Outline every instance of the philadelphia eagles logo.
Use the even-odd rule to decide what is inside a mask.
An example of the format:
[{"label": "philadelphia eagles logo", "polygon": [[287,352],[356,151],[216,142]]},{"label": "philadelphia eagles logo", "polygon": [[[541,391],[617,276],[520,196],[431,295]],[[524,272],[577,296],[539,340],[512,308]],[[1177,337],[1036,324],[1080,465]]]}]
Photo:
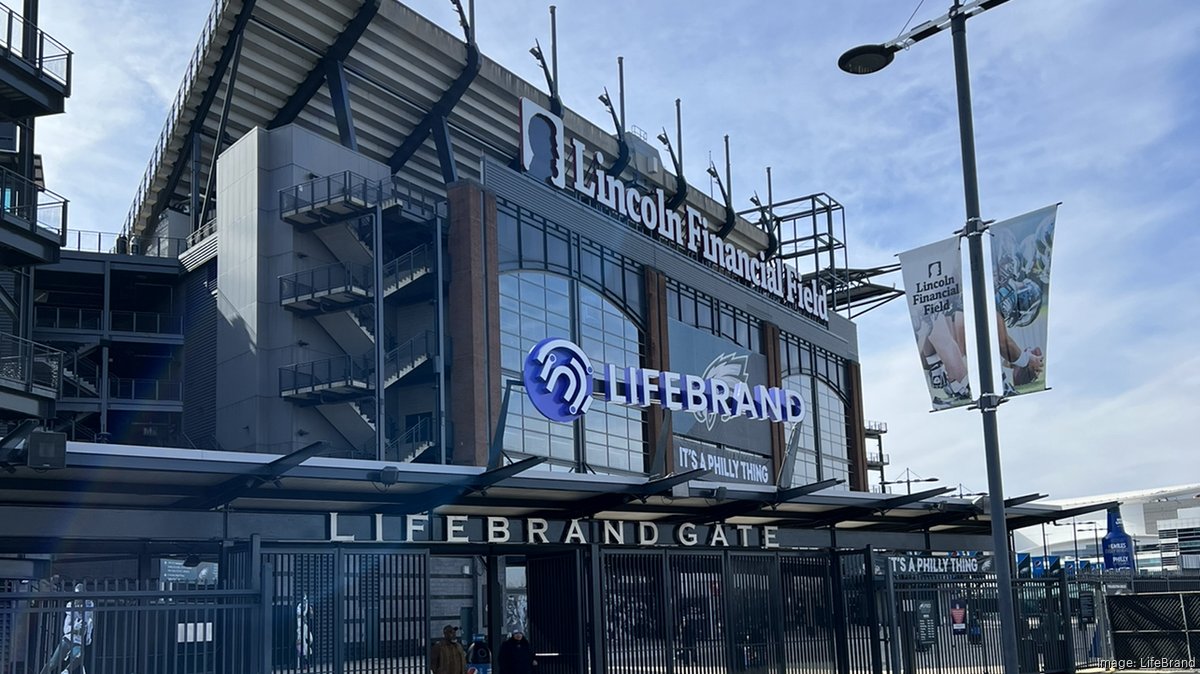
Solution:
[{"label": "philadelphia eagles logo", "polygon": [[[737,383],[747,384],[748,379],[748,364],[749,358],[748,354],[724,353],[717,356],[707,367],[702,375],[703,379],[720,379],[727,383],[731,391]],[[705,425],[710,432],[718,420],[718,415],[722,422],[732,419],[732,415],[709,414],[705,409],[693,413],[698,422]]]}]

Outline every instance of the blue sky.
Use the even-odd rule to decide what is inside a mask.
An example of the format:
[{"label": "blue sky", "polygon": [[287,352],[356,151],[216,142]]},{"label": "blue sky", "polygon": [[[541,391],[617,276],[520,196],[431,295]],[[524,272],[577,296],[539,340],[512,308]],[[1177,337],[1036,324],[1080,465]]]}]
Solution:
[{"label": "blue sky", "polygon": [[[1001,219],[1062,200],[1056,236],[1048,369],[1052,391],[1009,401],[998,412],[1008,494],[1041,491],[1064,497],[1197,481],[1194,416],[1200,405],[1200,310],[1191,297],[1200,287],[1200,162],[1200,3],[1014,0],[968,22],[983,217]],[[857,2],[589,2],[562,0],[558,6],[561,92],[566,105],[607,127],[607,114],[595,98],[606,85],[615,95],[617,55],[625,56],[628,120],[652,133],[674,123],[673,100],[683,98],[686,175],[703,187],[709,152],[720,164],[722,135],[732,135],[735,203],[741,209],[754,189],[765,195],[765,166],[772,166],[777,197],[825,191],[845,205],[851,265],[888,264],[901,251],[950,235],[964,220],[950,38],[946,32],[897,55],[895,63],[876,75],[855,77],[837,70],[836,57],[850,46],[896,37],[918,0],[864,0]],[[210,6],[209,2],[69,1],[43,5],[41,25],[75,51],[74,92],[65,115],[39,123],[37,140],[51,188],[71,199],[72,229],[118,231]],[[904,305],[895,302],[858,320],[867,417],[889,423],[885,444],[895,475],[905,468],[980,492],[985,486],[979,413],[961,410],[931,414]],[[527,50],[536,38],[549,43],[547,3],[515,1],[478,3],[477,34],[483,52],[539,87],[544,80]],[[414,8],[457,33],[455,12],[446,0],[418,0]],[[944,13],[943,3],[922,3],[913,24]]]}]

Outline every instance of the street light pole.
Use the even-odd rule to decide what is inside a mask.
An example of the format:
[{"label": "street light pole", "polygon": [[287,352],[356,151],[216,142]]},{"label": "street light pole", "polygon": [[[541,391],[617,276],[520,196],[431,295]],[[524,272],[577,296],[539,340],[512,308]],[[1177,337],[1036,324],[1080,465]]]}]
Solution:
[{"label": "street light pole", "polygon": [[839,68],[854,74],[865,74],[878,71],[892,62],[896,51],[944,30],[947,18],[952,35],[965,202],[967,220],[963,233],[967,236],[972,292],[976,348],[980,377],[980,395],[978,403],[982,418],[993,544],[997,559],[998,609],[1002,627],[1001,638],[1004,674],[1018,674],[1018,649],[1009,539],[1005,508],[996,409],[1002,398],[995,393],[989,324],[995,319],[988,312],[983,239],[986,226],[981,219],[975,149],[966,38],[966,18],[1002,3],[1006,0],[974,0],[964,6],[960,0],[955,1],[946,17],[919,25],[908,33],[884,45],[867,45],[847,51],[839,60]]},{"label": "street light pole", "polygon": [[[954,56],[967,222],[966,227],[970,268],[980,386],[979,408],[982,418],[993,544],[997,560],[998,606],[1002,627],[1002,649],[1005,674],[1018,674],[1018,648],[1009,545],[996,410],[1000,400],[995,394],[989,323],[994,319],[988,313],[983,244],[983,225],[980,212],[966,38],[965,16],[959,11],[952,11],[951,24]],[[956,0],[955,10],[960,8]]]}]

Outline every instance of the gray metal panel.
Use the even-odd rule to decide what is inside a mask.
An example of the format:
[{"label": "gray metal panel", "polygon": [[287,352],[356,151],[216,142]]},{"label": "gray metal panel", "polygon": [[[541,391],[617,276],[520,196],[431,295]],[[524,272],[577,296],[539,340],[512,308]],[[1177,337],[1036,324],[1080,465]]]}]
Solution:
[{"label": "gray metal panel", "polygon": [[722,276],[648,236],[638,233],[561,192],[540,184],[535,180],[492,161],[486,159],[483,166],[484,186],[503,198],[517,203],[620,254],[661,271],[669,277],[777,325],[783,330],[850,360],[857,360],[857,338],[855,324],[832,312],[828,329],[801,317],[795,312]]},{"label": "gray metal panel", "polygon": [[183,368],[184,367],[183,387],[184,410],[182,422],[184,432],[191,441],[201,447],[215,446],[216,420],[216,341],[217,337],[216,266],[214,262],[188,275],[185,284]]}]

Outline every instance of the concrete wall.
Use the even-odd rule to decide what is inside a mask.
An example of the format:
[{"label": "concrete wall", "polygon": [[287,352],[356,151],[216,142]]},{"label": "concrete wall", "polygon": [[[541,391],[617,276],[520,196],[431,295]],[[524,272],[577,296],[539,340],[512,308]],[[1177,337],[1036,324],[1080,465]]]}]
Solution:
[{"label": "concrete wall", "polygon": [[218,439],[224,449],[281,452],[322,439],[344,449],[347,441],[313,408],[299,407],[279,396],[279,371],[282,366],[340,355],[346,352],[314,319],[296,316],[279,305],[279,276],[337,261],[337,257],[315,232],[302,232],[279,218],[279,190],[322,176],[349,170],[373,180],[391,175],[387,167],[293,125],[270,131],[254,128],[225,151],[217,161],[217,222],[219,245],[216,412]]}]

